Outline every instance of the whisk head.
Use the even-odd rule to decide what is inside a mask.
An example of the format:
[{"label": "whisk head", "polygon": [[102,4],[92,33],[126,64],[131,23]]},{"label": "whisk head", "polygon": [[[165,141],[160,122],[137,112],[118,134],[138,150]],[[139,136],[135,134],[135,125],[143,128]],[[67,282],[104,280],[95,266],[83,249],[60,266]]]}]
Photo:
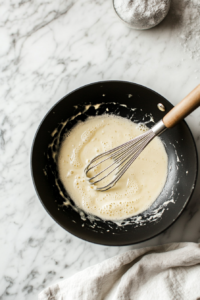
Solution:
[{"label": "whisk head", "polygon": [[[113,187],[117,182],[123,175],[143,150],[156,135],[157,134],[151,129],[139,136],[125,143],[105,152],[98,155],[91,160],[84,170],[90,184],[94,185],[98,184],[98,186],[96,186],[96,190],[105,191]],[[99,186],[99,183],[109,176],[113,176],[110,182],[103,186]],[[88,175],[90,174],[101,167],[101,171],[96,174]],[[103,170],[102,168],[103,164],[107,166]]]}]

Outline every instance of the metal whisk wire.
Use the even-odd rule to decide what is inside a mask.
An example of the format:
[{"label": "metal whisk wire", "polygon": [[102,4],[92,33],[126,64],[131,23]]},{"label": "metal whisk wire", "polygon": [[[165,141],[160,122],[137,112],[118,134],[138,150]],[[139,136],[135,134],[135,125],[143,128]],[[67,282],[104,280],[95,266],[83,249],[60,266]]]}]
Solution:
[{"label": "metal whisk wire", "polygon": [[[117,182],[123,175],[147,145],[155,136],[155,131],[150,130],[141,135],[123,144],[105,152],[94,157],[86,167],[85,169],[85,173],[88,178],[89,183],[93,185],[98,183],[107,177],[111,174],[116,170],[116,173],[114,174],[114,178],[111,182],[104,186],[100,187],[96,187],[96,190],[105,191],[109,189],[114,186]],[[102,170],[98,173],[91,177],[88,177],[88,173],[95,168],[109,159],[113,161],[109,166]],[[101,174],[105,173],[108,169],[110,171],[104,175],[98,179]],[[109,169],[113,166],[111,172]],[[93,163],[98,162],[95,164]]]},{"label": "metal whisk wire", "polygon": [[[163,119],[154,125],[150,130],[136,138],[117,147],[99,155],[92,159],[85,169],[85,173],[87,177],[88,172],[98,166],[102,163],[109,159],[113,160],[112,164],[94,176],[88,179],[91,184],[95,184],[101,181],[108,176],[117,169],[114,179],[108,184],[102,187],[95,188],[100,191],[104,191],[109,189],[115,185],[116,183],[123,175],[130,166],[143,150],[154,137],[164,132],[167,128],[171,128],[187,116],[198,107],[200,106],[200,85],[199,85],[191,92],[177,105],[166,114]],[[107,174],[103,177],[95,181],[91,181],[113,166],[114,166],[112,170]],[[101,158],[104,159],[95,165],[92,165]]]}]

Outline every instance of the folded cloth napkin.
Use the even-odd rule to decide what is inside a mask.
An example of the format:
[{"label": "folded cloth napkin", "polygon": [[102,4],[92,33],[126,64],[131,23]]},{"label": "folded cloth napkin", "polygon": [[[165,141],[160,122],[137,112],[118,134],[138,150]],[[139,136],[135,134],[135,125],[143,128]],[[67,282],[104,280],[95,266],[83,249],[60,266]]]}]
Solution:
[{"label": "folded cloth napkin", "polygon": [[82,271],[69,278],[51,286],[42,291],[39,295],[39,300],[119,300],[170,300],[200,300],[200,244],[190,243],[179,243],[128,251]]}]

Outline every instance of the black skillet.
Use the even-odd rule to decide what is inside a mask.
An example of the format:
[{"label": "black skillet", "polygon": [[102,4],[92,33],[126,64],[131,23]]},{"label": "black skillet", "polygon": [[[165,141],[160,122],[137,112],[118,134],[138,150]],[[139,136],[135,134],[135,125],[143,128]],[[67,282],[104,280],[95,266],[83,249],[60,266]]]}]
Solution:
[{"label": "black skillet", "polygon": [[[96,111],[92,105],[87,111],[68,123],[62,131],[59,143],[61,142],[65,132],[73,126],[76,122],[96,114],[100,115],[105,113],[119,115],[131,119],[135,122],[148,122],[146,126],[151,127],[155,124],[152,120],[156,122],[162,119],[167,112],[173,108],[173,105],[157,93],[143,86],[134,83],[119,81],[104,81],[91,84],[81,87],[65,96],[51,108],[42,121],[36,133],[32,148],[31,161],[32,176],[37,194],[43,205],[52,218],[66,230],[72,234],[84,240],[99,244],[116,246],[127,245],[141,242],[156,236],[170,226],[178,217],[182,212],[192,195],[196,182],[198,168],[196,147],[193,137],[189,128],[185,121],[182,121],[173,128],[166,131],[161,135],[162,140],[165,146],[168,156],[168,176],[164,189],[157,199],[149,209],[136,217],[126,226],[126,219],[123,226],[119,226],[115,223],[98,219],[94,222],[85,216],[81,217],[80,213],[73,209],[73,201],[71,199],[72,206],[63,206],[63,199],[55,185],[55,176],[57,176],[57,171],[56,166],[51,159],[48,146],[52,141],[52,132],[58,127],[60,123],[84,110],[84,104],[93,104],[104,103]],[[165,108],[165,112],[159,110],[158,105],[160,102]],[[60,181],[59,182],[60,186],[64,194],[68,196]],[[138,108],[135,110],[130,110],[130,108]]]}]

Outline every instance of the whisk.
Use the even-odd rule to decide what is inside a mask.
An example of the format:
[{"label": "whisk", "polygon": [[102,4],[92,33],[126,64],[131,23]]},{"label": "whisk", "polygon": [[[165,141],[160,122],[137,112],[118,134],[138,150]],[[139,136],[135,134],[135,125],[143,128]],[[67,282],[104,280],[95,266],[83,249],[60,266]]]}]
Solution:
[{"label": "whisk", "polygon": [[[114,175],[109,183],[104,186],[96,186],[96,190],[105,191],[113,187],[119,180],[135,160],[145,148],[151,141],[155,137],[163,133],[166,129],[171,128],[187,116],[199,106],[200,106],[200,85],[199,85],[189,94],[177,105],[166,114],[163,119],[154,125],[151,129],[137,137],[110,150],[100,154],[93,158],[87,166],[86,165],[85,172],[87,178],[91,185],[95,185],[105,179],[106,177]],[[98,173],[91,177],[88,177],[88,173],[96,168],[105,162],[111,160],[111,163],[106,168],[102,170]]]}]

